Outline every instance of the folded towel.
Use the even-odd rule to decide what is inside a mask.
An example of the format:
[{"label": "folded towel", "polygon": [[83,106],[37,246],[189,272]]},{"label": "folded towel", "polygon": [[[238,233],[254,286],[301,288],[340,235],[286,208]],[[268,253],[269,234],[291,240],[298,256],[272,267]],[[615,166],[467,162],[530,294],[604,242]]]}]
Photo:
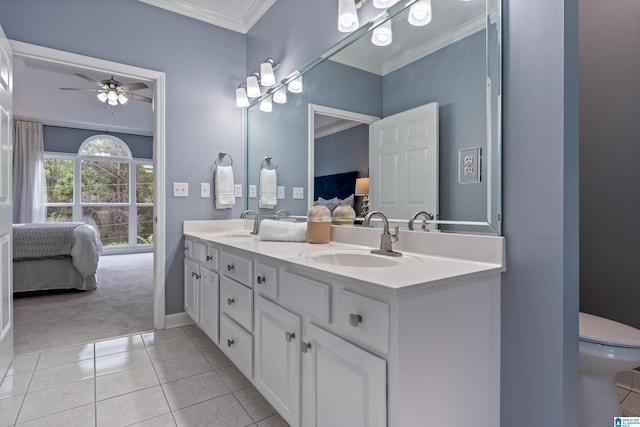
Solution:
[{"label": "folded towel", "polygon": [[307,224],[303,222],[297,223],[266,219],[261,221],[258,235],[261,240],[282,241],[306,241],[306,234]]},{"label": "folded towel", "polygon": [[277,174],[275,169],[268,169],[262,168],[260,174],[260,187],[259,208],[272,209],[277,205]]},{"label": "folded towel", "polygon": [[217,166],[215,172],[215,178],[214,182],[215,190],[215,203],[216,209],[225,209],[232,208],[235,203],[234,184],[233,171],[232,166]]}]

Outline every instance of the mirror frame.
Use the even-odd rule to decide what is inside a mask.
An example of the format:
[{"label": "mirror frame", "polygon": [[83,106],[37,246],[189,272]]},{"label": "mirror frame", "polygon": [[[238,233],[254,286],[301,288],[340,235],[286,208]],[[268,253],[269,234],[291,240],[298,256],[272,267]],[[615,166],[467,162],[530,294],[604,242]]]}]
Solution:
[{"label": "mirror frame", "polygon": [[[497,79],[490,77],[490,56],[492,52],[487,41],[485,51],[487,84],[486,95],[487,107],[486,120],[487,136],[485,161],[487,165],[487,196],[486,200],[487,216],[485,221],[434,220],[429,223],[455,226],[455,230],[445,230],[446,232],[502,235],[502,126],[502,16],[501,3],[494,0],[485,0],[487,5],[485,30],[489,39],[487,28],[492,23],[496,23],[497,52],[495,52],[495,67],[498,74]],[[243,116],[245,136],[245,153],[249,153],[249,109],[256,107],[263,99],[268,97],[297,78],[302,76],[363,37],[367,36],[378,26],[402,13],[419,0],[410,0],[405,3],[399,2],[381,13],[333,46],[328,51],[291,73],[279,82],[251,101],[249,106],[243,109]],[[308,103],[308,171],[313,171],[313,157],[314,113],[318,112],[343,118],[342,114],[348,114],[346,118],[359,117],[365,123],[372,123],[367,121],[375,117],[367,115]],[[249,172],[248,155],[245,155],[245,209],[248,209],[249,199]],[[314,204],[309,195],[313,194],[313,176],[308,172],[308,186],[307,193],[310,206]],[[492,114],[492,101],[496,102],[497,118]],[[498,197],[494,200],[494,189],[498,189]],[[491,100],[492,94],[496,100]]]}]

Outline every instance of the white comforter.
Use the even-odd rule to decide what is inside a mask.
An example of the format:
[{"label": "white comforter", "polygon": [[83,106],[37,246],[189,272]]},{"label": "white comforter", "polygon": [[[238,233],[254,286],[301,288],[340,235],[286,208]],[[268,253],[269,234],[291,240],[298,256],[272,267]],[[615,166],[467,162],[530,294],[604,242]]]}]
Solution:
[{"label": "white comforter", "polygon": [[94,227],[88,224],[83,224],[73,229],[73,244],[71,250],[72,262],[74,266],[83,277],[86,278],[97,271],[99,257],[102,252],[101,240],[97,231]]}]

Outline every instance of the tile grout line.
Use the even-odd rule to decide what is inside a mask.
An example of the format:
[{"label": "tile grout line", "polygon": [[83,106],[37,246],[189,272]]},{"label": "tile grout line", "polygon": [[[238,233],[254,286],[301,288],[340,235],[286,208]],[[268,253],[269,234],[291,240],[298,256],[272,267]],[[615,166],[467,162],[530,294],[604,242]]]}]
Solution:
[{"label": "tile grout line", "polygon": [[[20,416],[28,393],[31,386],[31,383],[35,374],[36,368],[40,360],[42,352],[37,353],[37,357],[29,378],[25,392],[23,396],[18,410],[15,417],[13,425],[18,425],[18,420]],[[12,364],[15,362],[12,360]]]}]

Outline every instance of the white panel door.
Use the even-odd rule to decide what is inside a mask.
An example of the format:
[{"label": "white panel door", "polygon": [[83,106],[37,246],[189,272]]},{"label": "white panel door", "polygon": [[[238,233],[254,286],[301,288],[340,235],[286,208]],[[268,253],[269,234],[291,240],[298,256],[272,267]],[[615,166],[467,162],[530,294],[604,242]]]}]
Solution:
[{"label": "white panel door", "polygon": [[192,319],[196,324],[200,324],[199,311],[199,280],[200,276],[199,271],[199,266],[194,262],[188,259],[184,259],[184,307],[185,311]]},{"label": "white panel door", "polygon": [[215,343],[219,343],[219,326],[218,322],[219,316],[219,274],[202,267],[200,268],[201,276],[199,282],[200,289],[199,310],[199,326]]},{"label": "white panel door", "polygon": [[438,153],[439,141],[438,118],[438,103],[435,102],[390,116],[375,122],[371,126],[370,151],[370,192],[369,197],[370,211],[377,210],[382,211],[388,218],[399,219],[407,219],[412,213],[422,210],[429,212],[437,218],[438,212]]},{"label": "white panel door", "polygon": [[299,426],[300,374],[300,343],[301,321],[299,317],[258,295],[256,302],[255,359],[255,385],[268,401],[291,426]]},{"label": "white panel door", "polygon": [[12,58],[10,46],[1,27],[0,28],[0,379],[4,376],[13,356],[12,301],[12,153],[12,123],[11,119],[12,103]]},{"label": "white panel door", "polygon": [[303,375],[302,383],[303,427],[334,427],[338,426],[361,427],[383,427],[387,426],[386,373],[386,361],[314,325],[308,324],[304,340],[302,357]]}]

